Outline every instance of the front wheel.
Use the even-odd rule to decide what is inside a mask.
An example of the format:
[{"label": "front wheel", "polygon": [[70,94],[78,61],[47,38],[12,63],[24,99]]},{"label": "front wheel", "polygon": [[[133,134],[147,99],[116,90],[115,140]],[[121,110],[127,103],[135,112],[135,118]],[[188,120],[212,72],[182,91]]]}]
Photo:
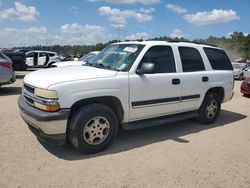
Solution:
[{"label": "front wheel", "polygon": [[221,108],[221,101],[220,96],[214,93],[207,93],[199,110],[199,115],[197,119],[200,122],[204,124],[210,124],[214,122],[217,118],[220,112]]},{"label": "front wheel", "polygon": [[84,153],[89,154],[98,152],[103,150],[109,146],[115,137],[117,132],[118,126],[118,121],[116,116],[114,112],[108,107],[104,105],[100,104],[91,104],[83,107],[74,115],[70,121],[69,126],[69,139],[72,145]]},{"label": "front wheel", "polygon": [[239,80],[243,80],[244,78],[243,79],[243,74],[240,74],[239,79]]}]

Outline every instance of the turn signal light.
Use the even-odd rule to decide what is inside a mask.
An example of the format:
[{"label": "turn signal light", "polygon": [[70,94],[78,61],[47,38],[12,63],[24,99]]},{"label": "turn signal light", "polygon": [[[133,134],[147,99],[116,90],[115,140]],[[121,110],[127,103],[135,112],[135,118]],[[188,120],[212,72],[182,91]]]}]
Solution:
[{"label": "turn signal light", "polygon": [[60,110],[60,106],[58,105],[47,105],[36,102],[34,102],[34,105],[38,108],[42,110],[50,112],[54,112]]}]

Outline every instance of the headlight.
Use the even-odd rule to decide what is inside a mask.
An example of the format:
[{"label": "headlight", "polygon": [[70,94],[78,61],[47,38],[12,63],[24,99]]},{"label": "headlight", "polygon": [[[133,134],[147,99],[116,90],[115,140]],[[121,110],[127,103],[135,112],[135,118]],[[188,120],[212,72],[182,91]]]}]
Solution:
[{"label": "headlight", "polygon": [[34,94],[37,96],[44,98],[51,99],[58,99],[57,92],[52,90],[47,90],[39,88],[35,88]]},{"label": "headlight", "polygon": [[57,92],[52,90],[44,90],[46,89],[35,88],[34,92],[35,96],[34,104],[35,106],[36,107],[42,110],[51,112],[58,111],[60,109],[60,105],[59,105]]}]

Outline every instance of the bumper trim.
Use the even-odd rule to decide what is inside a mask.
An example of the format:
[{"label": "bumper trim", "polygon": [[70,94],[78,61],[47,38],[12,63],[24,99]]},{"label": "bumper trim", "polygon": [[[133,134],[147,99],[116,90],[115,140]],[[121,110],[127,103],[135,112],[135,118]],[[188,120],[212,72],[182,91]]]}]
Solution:
[{"label": "bumper trim", "polygon": [[29,126],[29,127],[34,134],[41,140],[48,143],[53,143],[57,145],[60,145],[66,142],[66,135],[67,121],[70,111],[69,109],[64,109],[57,112],[46,112],[35,108],[31,106],[26,103],[23,96],[20,96],[18,100],[18,105],[20,110],[20,114],[23,119]]},{"label": "bumper trim", "polygon": [[66,138],[66,134],[62,134],[50,135],[45,134],[39,129],[37,129],[32,126],[28,124],[28,126],[32,133],[36,135],[38,139],[46,143],[54,145],[63,145],[65,144],[67,139]]}]

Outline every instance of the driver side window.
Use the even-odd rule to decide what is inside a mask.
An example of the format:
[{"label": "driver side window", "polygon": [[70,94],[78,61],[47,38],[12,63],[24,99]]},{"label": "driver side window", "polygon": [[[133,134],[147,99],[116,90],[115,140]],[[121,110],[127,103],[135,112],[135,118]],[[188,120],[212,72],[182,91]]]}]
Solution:
[{"label": "driver side window", "polygon": [[155,64],[155,72],[153,73],[171,73],[176,72],[176,70],[173,52],[171,47],[169,46],[153,46],[147,51],[142,60],[141,63],[138,68],[140,68],[143,63],[150,63],[148,62]]}]

